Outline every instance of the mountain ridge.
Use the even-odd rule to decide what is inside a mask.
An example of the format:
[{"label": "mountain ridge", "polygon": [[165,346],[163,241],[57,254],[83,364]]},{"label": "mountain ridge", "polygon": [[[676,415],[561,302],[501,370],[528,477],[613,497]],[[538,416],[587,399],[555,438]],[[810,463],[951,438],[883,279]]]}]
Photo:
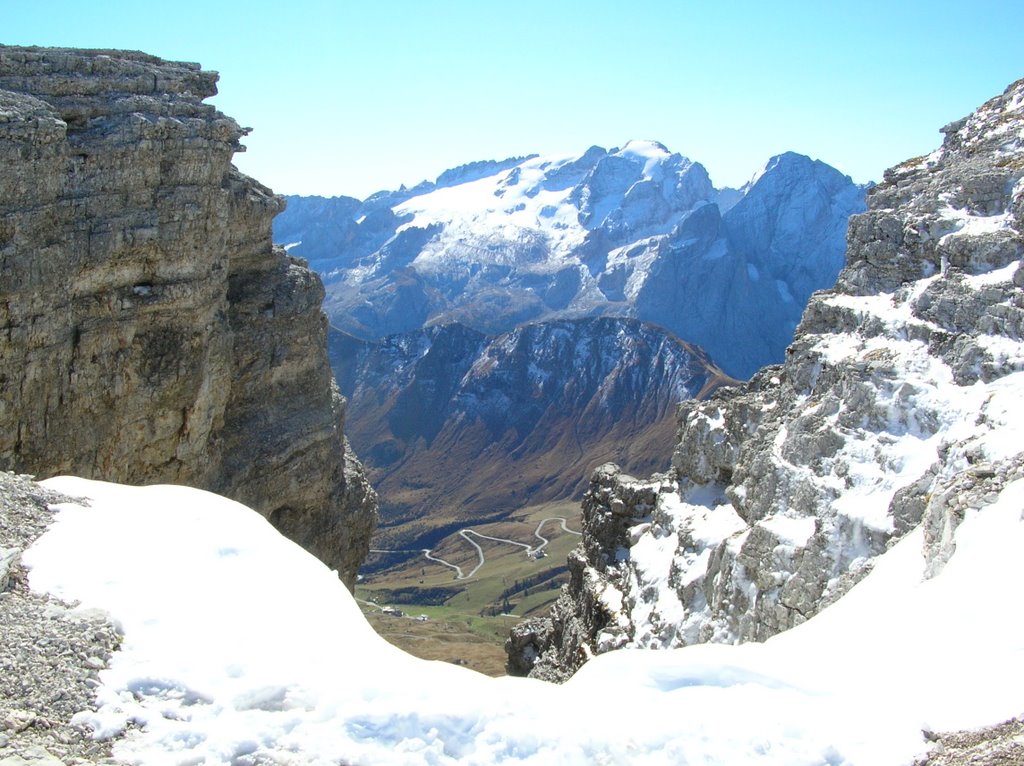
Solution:
[{"label": "mountain ridge", "polygon": [[436,325],[371,343],[334,331],[330,339],[331,358],[342,391],[351,402],[347,430],[382,498],[378,539],[388,539],[387,547],[410,547],[409,537],[450,523],[454,516],[470,524],[480,516],[516,510],[523,505],[572,496],[581,490],[589,468],[614,457],[638,470],[658,468],[674,438],[674,409],[681,399],[706,395],[729,380],[702,351],[653,325],[630,319],[598,317],[528,324],[494,337],[458,324]]}]

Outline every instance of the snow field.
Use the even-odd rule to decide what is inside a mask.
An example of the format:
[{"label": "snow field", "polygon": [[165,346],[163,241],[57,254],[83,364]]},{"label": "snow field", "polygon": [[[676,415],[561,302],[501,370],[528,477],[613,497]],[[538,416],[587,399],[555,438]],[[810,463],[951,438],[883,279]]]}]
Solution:
[{"label": "snow field", "polygon": [[54,525],[26,554],[33,587],[110,612],[124,629],[124,645],[101,675],[98,712],[80,715],[102,737],[139,725],[114,745],[117,757],[139,764],[229,763],[482,764],[491,763],[568,764],[901,764],[925,748],[921,727],[947,728],[995,722],[1024,709],[1024,633],[1016,590],[1022,575],[1024,481],[1007,486],[996,505],[972,513],[957,531],[957,551],[941,575],[923,582],[919,533],[909,535],[879,560],[873,572],[837,605],[764,645],[705,645],[664,652],[623,650],[596,657],[561,688],[525,679],[490,679],[455,666],[414,660],[374,635],[336,576],[245,507],[208,493],[177,487],[130,488],[62,476],[45,482],[52,490],[90,498],[90,506],[61,505]]}]

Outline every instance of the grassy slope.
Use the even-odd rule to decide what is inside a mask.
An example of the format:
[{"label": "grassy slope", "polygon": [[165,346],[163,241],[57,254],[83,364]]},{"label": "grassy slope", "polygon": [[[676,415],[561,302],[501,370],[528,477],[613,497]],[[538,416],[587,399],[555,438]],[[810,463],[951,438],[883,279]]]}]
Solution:
[{"label": "grassy slope", "polygon": [[642,476],[669,469],[668,458],[674,445],[677,427],[674,410],[647,427],[637,428],[623,420],[600,438],[588,437],[582,450],[579,436],[563,423],[549,429],[540,429],[517,449],[511,451],[503,443],[486,443],[485,436],[462,433],[457,436],[442,434],[429,450],[414,450],[402,461],[401,468],[386,476],[378,469],[368,466],[369,477],[381,494],[383,519],[376,538],[387,546],[405,547],[420,536],[430,537],[431,531],[455,521],[469,527],[482,517],[515,517],[523,506],[581,496],[595,467],[607,462],[615,462],[629,473]]}]

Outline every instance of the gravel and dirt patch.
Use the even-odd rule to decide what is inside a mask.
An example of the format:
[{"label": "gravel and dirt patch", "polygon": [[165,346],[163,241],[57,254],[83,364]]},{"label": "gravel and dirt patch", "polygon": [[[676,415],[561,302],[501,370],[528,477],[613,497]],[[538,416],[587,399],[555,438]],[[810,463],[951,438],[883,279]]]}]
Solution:
[{"label": "gravel and dirt patch", "polygon": [[1019,717],[988,728],[932,735],[935,745],[927,757],[918,761],[914,766],[1021,766],[1024,762],[1024,717]]},{"label": "gravel and dirt patch", "polygon": [[0,766],[48,766],[55,764],[111,763],[111,742],[91,740],[88,731],[72,723],[75,713],[93,708],[93,690],[99,685],[98,672],[105,667],[120,641],[120,635],[105,613],[75,610],[73,605],[29,589],[27,572],[19,557],[43,532],[54,517],[46,504],[68,500],[33,483],[29,477],[0,472],[0,663]]}]

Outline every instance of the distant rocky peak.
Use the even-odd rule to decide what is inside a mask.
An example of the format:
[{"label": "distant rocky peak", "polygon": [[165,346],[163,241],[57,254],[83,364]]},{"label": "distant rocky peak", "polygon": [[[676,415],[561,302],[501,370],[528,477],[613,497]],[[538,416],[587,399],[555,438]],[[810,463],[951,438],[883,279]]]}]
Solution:
[{"label": "distant rocky peak", "polygon": [[759,182],[762,177],[779,167],[780,164],[787,164],[787,158],[799,156],[792,152],[785,152],[785,153],[773,156],[768,159],[763,166],[756,170],[749,180],[740,188],[745,192],[750,190],[753,186]]},{"label": "distant rocky peak", "polygon": [[[745,194],[723,216],[731,239],[746,255],[748,262],[759,268],[768,268],[773,277],[786,282],[802,306],[813,291],[832,284],[842,267],[847,216],[861,209],[865,188],[852,183],[850,178],[827,164],[792,151],[771,158],[745,189]],[[846,215],[837,215],[838,210],[845,211]]]},{"label": "distant rocky peak", "polygon": [[572,192],[569,199],[580,209],[579,222],[590,230],[605,227],[615,232],[613,242],[639,230],[662,225],[688,210],[700,200],[713,198],[714,190],[706,171],[699,163],[695,163],[677,153],[670,153],[664,145],[653,141],[630,141],[625,147],[613,151],[602,158]]},{"label": "distant rocky peak", "polygon": [[761,169],[757,171],[743,188],[748,193],[759,187],[763,189],[771,185],[780,183],[780,179],[802,179],[813,178],[832,187],[850,183],[849,177],[822,161],[813,159],[805,155],[790,151],[772,157]]}]

